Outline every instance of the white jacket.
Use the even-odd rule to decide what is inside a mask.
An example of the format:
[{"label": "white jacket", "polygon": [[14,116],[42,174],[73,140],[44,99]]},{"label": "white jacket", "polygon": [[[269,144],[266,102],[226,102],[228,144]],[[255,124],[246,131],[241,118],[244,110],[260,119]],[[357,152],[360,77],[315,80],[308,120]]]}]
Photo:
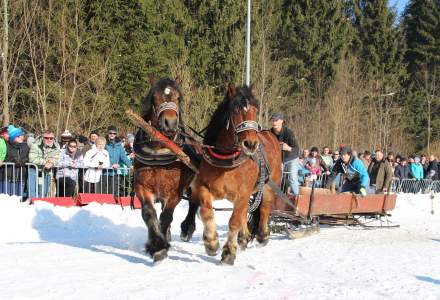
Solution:
[{"label": "white jacket", "polygon": [[85,153],[84,162],[85,167],[89,168],[84,175],[84,179],[86,182],[95,183],[99,182],[102,174],[102,169],[95,169],[101,164],[98,163],[102,162],[102,168],[106,169],[110,167],[110,163],[109,154],[107,150],[99,150],[96,148],[92,148]]}]

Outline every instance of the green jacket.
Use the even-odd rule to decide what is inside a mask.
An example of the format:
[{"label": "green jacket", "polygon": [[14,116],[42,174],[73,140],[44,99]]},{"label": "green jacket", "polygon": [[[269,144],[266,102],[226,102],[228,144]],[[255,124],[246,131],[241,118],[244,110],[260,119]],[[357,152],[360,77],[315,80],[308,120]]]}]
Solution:
[{"label": "green jacket", "polygon": [[46,146],[43,141],[39,142],[33,143],[30,149],[29,156],[29,162],[38,165],[43,165],[50,161],[55,165],[57,164],[60,156],[60,149],[58,145],[59,144],[53,143],[55,144],[51,147]]},{"label": "green jacket", "polygon": [[5,140],[2,138],[0,138],[0,161],[4,161],[6,157],[7,153],[7,146]]}]

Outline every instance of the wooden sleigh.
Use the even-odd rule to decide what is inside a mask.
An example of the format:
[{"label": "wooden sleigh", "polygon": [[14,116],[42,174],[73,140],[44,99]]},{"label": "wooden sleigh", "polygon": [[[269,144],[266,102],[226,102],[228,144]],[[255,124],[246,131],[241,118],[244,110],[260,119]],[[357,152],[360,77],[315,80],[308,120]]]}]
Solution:
[{"label": "wooden sleigh", "polygon": [[[305,215],[313,223],[332,225],[357,225],[366,228],[385,228],[396,227],[399,225],[392,225],[388,219],[389,213],[396,207],[397,194],[370,194],[365,197],[352,193],[332,193],[329,189],[315,188],[301,188],[298,196],[288,199],[279,197],[274,204],[272,214],[272,228],[274,232],[282,232],[286,231],[292,238],[297,238],[305,235],[298,232],[301,228],[301,222]],[[379,221],[379,225],[369,225],[374,221]]]}]

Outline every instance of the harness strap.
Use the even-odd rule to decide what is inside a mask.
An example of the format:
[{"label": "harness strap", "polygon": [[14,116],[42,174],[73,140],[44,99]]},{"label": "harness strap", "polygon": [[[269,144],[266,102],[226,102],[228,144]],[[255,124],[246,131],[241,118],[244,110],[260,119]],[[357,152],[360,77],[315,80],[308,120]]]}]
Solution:
[{"label": "harness strap", "polygon": [[215,153],[217,152],[213,151],[214,147],[210,146],[208,146],[206,147],[210,155],[218,159],[225,160],[230,159],[234,159],[238,157],[241,153],[241,149],[237,149],[237,151],[231,153],[225,154]]}]

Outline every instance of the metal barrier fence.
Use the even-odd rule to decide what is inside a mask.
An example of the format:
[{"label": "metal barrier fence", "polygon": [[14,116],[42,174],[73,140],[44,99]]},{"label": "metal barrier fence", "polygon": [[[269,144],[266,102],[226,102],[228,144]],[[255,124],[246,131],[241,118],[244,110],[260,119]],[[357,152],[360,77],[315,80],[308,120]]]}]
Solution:
[{"label": "metal barrier fence", "polygon": [[[128,196],[132,190],[134,179],[132,169],[125,167],[114,169],[93,168],[55,167],[46,170],[44,166],[28,163],[24,165],[19,165],[9,162],[4,162],[0,167],[0,194],[16,195],[22,197],[23,201],[30,198],[63,197],[71,197],[79,193],[106,194],[123,197]],[[391,186],[391,192],[398,193],[440,193],[440,180],[422,179],[423,180],[407,179],[393,179]],[[322,188],[326,185],[328,178],[327,174],[322,174],[315,177],[314,182],[316,188]],[[300,186],[305,186],[312,187],[313,177],[300,177]],[[287,192],[289,185],[287,172],[283,172],[283,180],[282,187],[283,191]],[[343,180],[338,179],[335,186],[340,187]]]},{"label": "metal barrier fence", "polygon": [[[424,194],[431,193],[440,193],[440,180],[422,179],[423,180],[409,179],[405,179],[401,180],[394,177],[391,184],[391,192],[396,193],[413,193],[415,194],[420,193]],[[328,177],[325,173],[316,176],[315,181],[315,188],[325,188],[328,178]],[[311,187],[313,182],[310,176],[303,177],[299,176],[299,186],[306,186]],[[282,189],[286,192],[289,186],[288,181],[289,172],[283,172]],[[336,180],[336,189],[339,190],[343,182],[343,178],[337,177]]]},{"label": "metal barrier fence", "polygon": [[415,193],[413,194],[420,193],[424,194],[431,193],[440,193],[440,180],[423,179],[419,180],[413,179],[393,179],[391,186],[391,192],[400,193]]},{"label": "metal barrier fence", "polygon": [[0,194],[16,195],[22,198],[23,201],[30,198],[63,197],[71,197],[79,193],[110,194],[117,196],[129,196],[133,185],[133,173],[131,168],[123,167],[117,169],[64,167],[54,167],[46,170],[43,166],[39,166],[35,164],[15,165],[14,163],[6,162],[0,166]]}]

